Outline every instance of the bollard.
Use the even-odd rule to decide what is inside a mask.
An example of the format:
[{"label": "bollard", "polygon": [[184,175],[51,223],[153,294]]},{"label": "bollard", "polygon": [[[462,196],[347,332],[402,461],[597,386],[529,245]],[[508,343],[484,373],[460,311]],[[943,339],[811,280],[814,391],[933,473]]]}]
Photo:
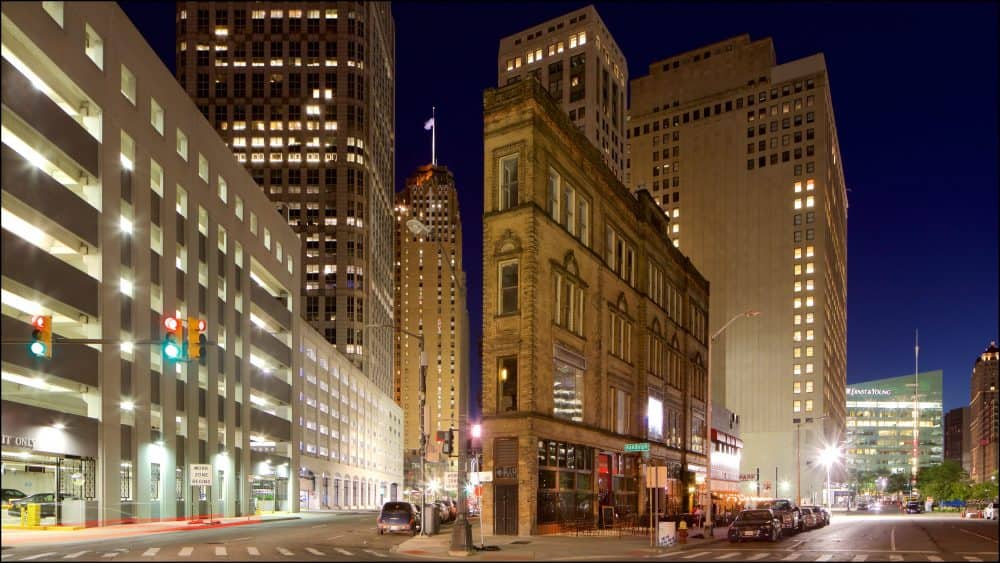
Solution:
[{"label": "bollard", "polygon": [[680,544],[686,544],[687,542],[688,533],[687,524],[685,520],[681,519],[678,529],[678,538]]}]

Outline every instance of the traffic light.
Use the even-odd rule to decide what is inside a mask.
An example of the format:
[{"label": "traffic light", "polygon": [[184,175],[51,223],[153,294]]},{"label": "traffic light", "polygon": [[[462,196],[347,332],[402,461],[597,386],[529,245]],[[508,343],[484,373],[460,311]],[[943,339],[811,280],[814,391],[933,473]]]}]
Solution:
[{"label": "traffic light", "polygon": [[166,330],[163,346],[163,355],[167,360],[178,361],[182,361],[184,358],[182,343],[183,331],[183,325],[179,318],[169,316],[164,318],[163,325]]},{"label": "traffic light", "polygon": [[198,358],[202,358],[201,350],[205,337],[204,333],[207,328],[207,323],[204,319],[188,318],[188,329],[187,340],[188,344],[187,351],[187,357],[189,360]]},{"label": "traffic light", "polygon": [[37,357],[51,358],[52,354],[52,319],[51,315],[38,315],[32,317],[32,323],[33,329],[32,336],[33,340],[29,345],[29,350],[31,354]]}]

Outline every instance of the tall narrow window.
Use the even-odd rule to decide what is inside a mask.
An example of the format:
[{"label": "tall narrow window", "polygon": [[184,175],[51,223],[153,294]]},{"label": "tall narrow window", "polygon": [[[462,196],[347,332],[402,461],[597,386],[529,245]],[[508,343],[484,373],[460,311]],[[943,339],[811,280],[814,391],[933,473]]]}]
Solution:
[{"label": "tall narrow window", "polygon": [[500,183],[499,187],[500,197],[499,207],[501,211],[514,207],[518,205],[518,155],[510,155],[500,159],[499,163],[500,173]]},{"label": "tall narrow window", "polygon": [[498,413],[511,412],[517,410],[517,356],[498,357],[497,374],[498,391],[497,395],[498,401],[497,409]]},{"label": "tall narrow window", "polygon": [[162,136],[164,133],[164,111],[154,98],[150,98],[150,121],[153,128]]},{"label": "tall narrow window", "polygon": [[516,260],[502,263],[499,266],[499,314],[504,315],[517,313],[518,309],[518,292],[519,286],[518,273],[518,263]]},{"label": "tall narrow window", "polygon": [[134,75],[123,63],[121,66],[121,92],[134,106],[136,102],[136,80]]},{"label": "tall narrow window", "polygon": [[586,364],[584,357],[577,353],[560,345],[556,345],[554,356],[553,391],[553,417],[579,422],[583,422],[583,376]]}]

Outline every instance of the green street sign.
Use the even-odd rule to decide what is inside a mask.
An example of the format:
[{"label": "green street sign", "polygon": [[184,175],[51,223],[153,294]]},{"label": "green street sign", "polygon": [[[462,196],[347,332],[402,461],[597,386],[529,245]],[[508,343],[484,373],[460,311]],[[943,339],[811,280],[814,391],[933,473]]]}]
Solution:
[{"label": "green street sign", "polygon": [[649,443],[626,443],[624,447],[624,452],[648,452],[650,447]]}]

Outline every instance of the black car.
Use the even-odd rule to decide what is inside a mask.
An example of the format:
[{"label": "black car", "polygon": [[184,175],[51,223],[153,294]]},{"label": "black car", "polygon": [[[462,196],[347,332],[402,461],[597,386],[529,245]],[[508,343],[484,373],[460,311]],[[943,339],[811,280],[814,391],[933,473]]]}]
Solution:
[{"label": "black car", "polygon": [[918,514],[924,512],[924,508],[922,504],[918,501],[908,501],[905,506],[905,512],[908,514],[916,513]]},{"label": "black car", "polygon": [[751,539],[767,539],[775,543],[782,535],[780,518],[770,509],[753,509],[751,510],[743,510],[729,527],[728,536],[730,542],[738,542]]},{"label": "black car", "polygon": [[411,536],[415,536],[420,527],[420,517],[419,512],[413,504],[406,502],[394,501],[384,503],[377,520],[378,534],[381,535],[387,532],[408,532]]},{"label": "black car", "polygon": [[817,519],[817,526],[822,527],[830,524],[830,514],[825,507],[813,505],[800,507],[803,509],[808,508],[812,510]]},{"label": "black car", "polygon": [[7,488],[3,488],[0,492],[0,499],[3,505],[7,505],[16,500],[29,496],[22,491],[17,489]]},{"label": "black car", "polygon": [[[21,511],[21,507],[30,504],[40,504],[40,517],[54,517],[56,512],[55,493],[37,493],[32,495],[13,501],[8,512],[9,516],[20,517]],[[59,502],[70,500],[77,500],[79,497],[66,493],[59,493]]]},{"label": "black car", "polygon": [[780,521],[782,530],[789,531],[800,532],[804,530],[804,525],[800,508],[789,499],[776,499],[759,502],[756,506],[757,509],[770,509]]}]

